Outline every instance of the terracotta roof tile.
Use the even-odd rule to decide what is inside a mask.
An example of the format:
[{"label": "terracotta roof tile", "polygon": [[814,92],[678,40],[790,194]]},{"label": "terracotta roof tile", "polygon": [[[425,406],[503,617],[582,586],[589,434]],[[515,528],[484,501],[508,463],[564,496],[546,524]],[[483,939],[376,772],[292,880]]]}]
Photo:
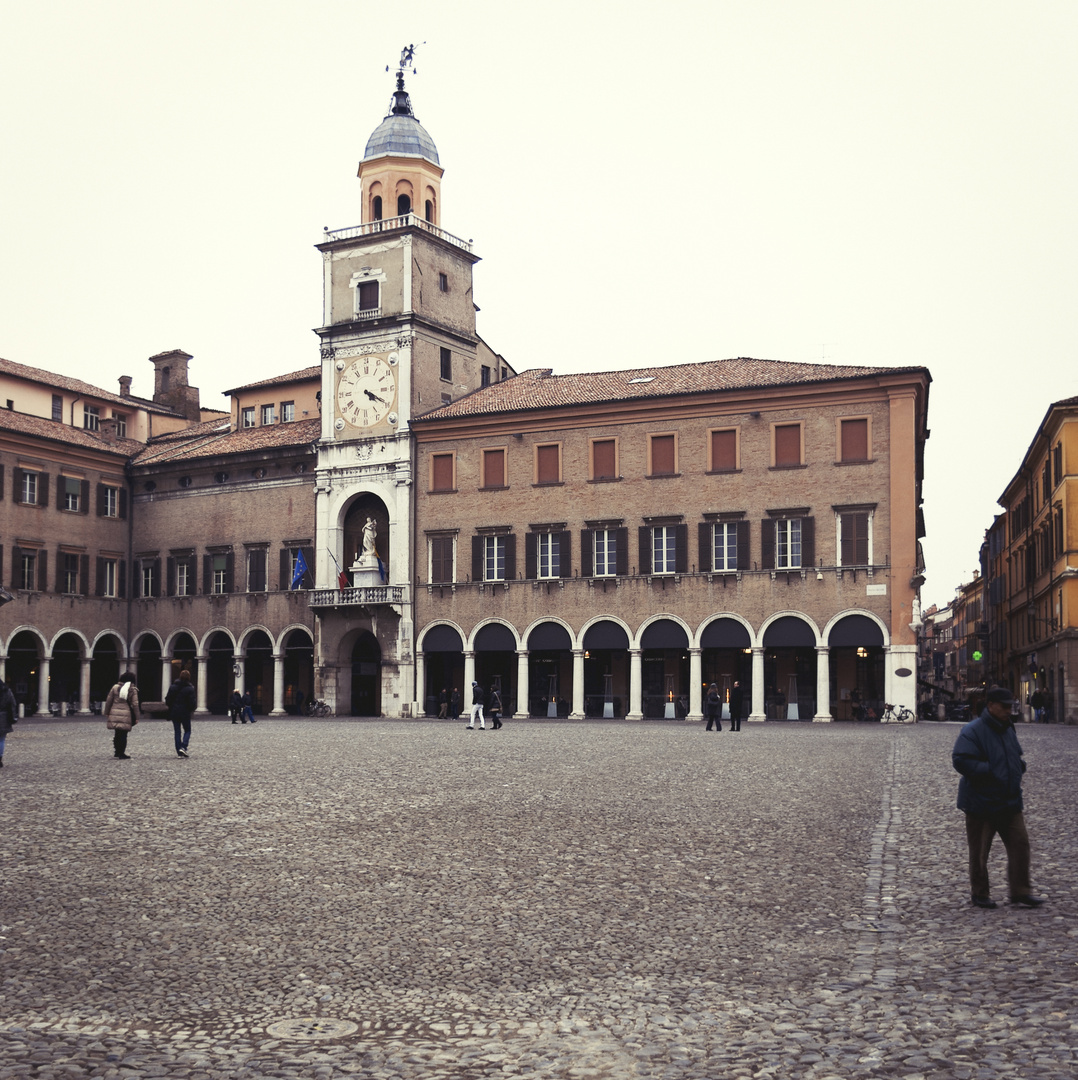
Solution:
[{"label": "terracotta roof tile", "polygon": [[0,358],[0,374],[5,374],[43,384],[51,388],[65,390],[75,393],[94,397],[119,404],[124,404],[129,408],[137,406],[150,411],[172,414],[175,410],[155,404],[152,400],[134,397],[123,397],[118,394],[95,386],[84,381]]},{"label": "terracotta roof tile", "polygon": [[224,391],[226,397],[241,391],[248,391],[265,387],[295,382],[320,380],[322,369],[320,365],[315,365],[299,371],[248,384]]},{"label": "terracotta roof tile", "polygon": [[317,441],[321,433],[321,418],[312,419],[252,428],[233,430],[228,422],[200,425],[154,439],[134,457],[132,464],[136,466],[146,466],[197,460],[231,454],[309,445]]},{"label": "terracotta roof tile", "polygon": [[742,357],[701,363],[555,376],[550,368],[526,370],[514,377],[486,387],[416,418],[413,422],[600,403],[730,390],[761,389],[787,385],[857,379],[865,377],[926,370],[915,366],[898,368],[785,362]]},{"label": "terracotta roof tile", "polygon": [[142,449],[143,444],[136,440],[121,438],[109,443],[100,434],[60,422],[0,408],[0,429],[20,434],[44,439],[64,445],[87,448],[127,458]]}]

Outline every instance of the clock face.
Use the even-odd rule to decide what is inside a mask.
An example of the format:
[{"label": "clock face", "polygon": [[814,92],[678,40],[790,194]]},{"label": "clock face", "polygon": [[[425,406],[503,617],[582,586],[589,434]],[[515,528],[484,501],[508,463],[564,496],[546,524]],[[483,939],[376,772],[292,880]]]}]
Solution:
[{"label": "clock face", "polygon": [[396,369],[386,357],[370,355],[358,358],[340,370],[336,396],[338,413],[347,423],[360,428],[373,426],[384,420],[395,407],[396,391]]}]

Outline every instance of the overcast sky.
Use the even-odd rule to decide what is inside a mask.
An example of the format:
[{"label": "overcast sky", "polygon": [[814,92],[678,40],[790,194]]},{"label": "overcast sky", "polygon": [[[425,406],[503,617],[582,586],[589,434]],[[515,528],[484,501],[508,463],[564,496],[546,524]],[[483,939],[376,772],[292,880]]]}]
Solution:
[{"label": "overcast sky", "polygon": [[134,376],[133,393],[152,394],[151,354],[177,347],[192,353],[191,377],[205,405],[223,407],[223,390],[317,363],[321,301],[320,232],[360,222],[358,164],[367,138],[386,113],[402,45],[421,42],[407,84],[417,116],[436,141],[443,166],[442,225],[475,244],[479,333],[518,370],[549,365],[559,373],[746,356],[801,362],[928,366],[932,375],[926,486],[926,603],[946,603],[973,571],[982,534],[1050,402],[1075,395],[1078,276],[1078,4],[1071,0],[848,0],[497,3],[463,0],[372,6],[350,0],[0,1],[0,356],[117,389],[119,375]]}]

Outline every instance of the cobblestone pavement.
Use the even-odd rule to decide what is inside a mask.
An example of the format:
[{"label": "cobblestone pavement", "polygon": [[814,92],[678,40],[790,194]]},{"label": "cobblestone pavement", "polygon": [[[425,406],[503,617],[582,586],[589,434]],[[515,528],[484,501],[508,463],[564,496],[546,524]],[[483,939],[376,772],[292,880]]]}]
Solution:
[{"label": "cobblestone pavement", "polygon": [[[1050,900],[1040,911],[969,906],[964,839],[949,756],[956,725],[746,724],[741,733],[705,733],[702,725],[510,721],[500,732],[466,732],[459,723],[290,719],[236,727],[218,720],[195,723],[190,761],[173,756],[170,724],[146,721],[130,736],[131,761],[116,761],[101,721],[23,721],[9,737],[0,782],[3,834],[0,850],[0,1078],[446,1078],[903,1078],[907,1080],[1051,1080],[1078,1075],[1078,925],[1076,911],[1078,728],[1022,727],[1035,886]],[[997,900],[1005,900],[1002,852],[992,855]]]}]

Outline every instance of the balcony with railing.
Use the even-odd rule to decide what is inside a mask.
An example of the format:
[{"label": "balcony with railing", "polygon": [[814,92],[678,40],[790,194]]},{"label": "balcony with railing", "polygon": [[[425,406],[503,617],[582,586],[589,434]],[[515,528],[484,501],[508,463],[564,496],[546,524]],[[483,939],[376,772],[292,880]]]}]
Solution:
[{"label": "balcony with railing", "polygon": [[374,221],[351,227],[333,230],[326,229],[324,233],[324,242],[328,243],[352,239],[409,228],[419,228],[458,248],[468,252],[472,252],[472,242],[464,240],[434,225],[415,213],[410,213],[396,217]]},{"label": "balcony with railing", "polygon": [[376,606],[399,605],[407,603],[407,586],[382,585],[374,586],[311,590],[309,594],[309,604],[311,608],[334,608],[354,606],[372,607]]}]

